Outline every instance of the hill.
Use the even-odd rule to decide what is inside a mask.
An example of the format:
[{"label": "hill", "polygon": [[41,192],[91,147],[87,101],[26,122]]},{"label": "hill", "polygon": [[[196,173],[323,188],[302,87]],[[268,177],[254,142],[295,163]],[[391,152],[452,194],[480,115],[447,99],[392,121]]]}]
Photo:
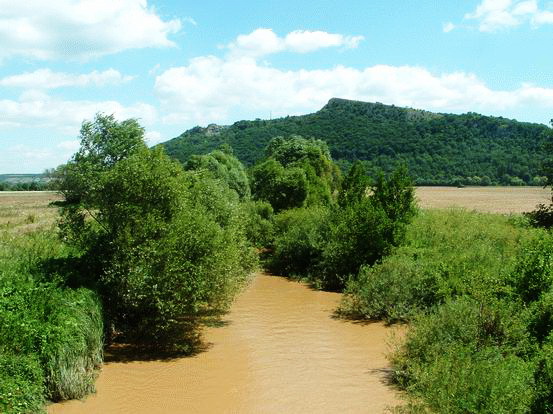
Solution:
[{"label": "hill", "polygon": [[239,121],[229,126],[210,125],[206,128],[196,127],[163,144],[169,155],[184,162],[193,154],[204,154],[223,144],[230,144],[237,157],[247,165],[252,165],[264,156],[264,149],[271,138],[294,134],[322,139],[328,143],[333,158],[345,170],[354,160],[363,160],[371,173],[378,170],[390,171],[398,161],[407,163],[410,172],[418,184],[435,185],[467,184],[480,185],[500,184],[505,185],[542,184],[541,165],[545,155],[543,144],[552,138],[551,129],[544,125],[470,113],[460,115],[436,113],[375,103],[370,103],[333,98],[320,110],[312,114],[269,120]]}]

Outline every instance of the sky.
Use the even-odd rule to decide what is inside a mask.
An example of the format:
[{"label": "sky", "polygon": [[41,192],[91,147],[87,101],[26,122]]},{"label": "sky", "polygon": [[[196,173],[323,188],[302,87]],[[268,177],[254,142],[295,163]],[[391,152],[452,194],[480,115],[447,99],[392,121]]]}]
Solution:
[{"label": "sky", "polygon": [[135,0],[0,0],[0,173],[38,173],[66,162],[79,147],[79,129],[84,120],[92,120],[96,113],[112,114],[119,120],[135,118],[144,126],[148,143],[152,145],[172,138],[197,125],[230,124],[242,119],[264,119],[317,112],[332,96],[449,113],[473,112],[546,124],[553,118],[553,2],[540,0],[341,0],[282,0],[275,2],[252,0],[219,1]]}]

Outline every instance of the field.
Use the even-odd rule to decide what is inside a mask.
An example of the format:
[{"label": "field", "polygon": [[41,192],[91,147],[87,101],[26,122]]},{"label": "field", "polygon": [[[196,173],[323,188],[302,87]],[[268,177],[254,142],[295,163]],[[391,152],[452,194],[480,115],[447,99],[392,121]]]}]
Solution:
[{"label": "field", "polygon": [[[423,208],[444,208],[459,207],[482,212],[490,212],[506,214],[527,212],[533,210],[537,204],[542,203],[548,204],[551,196],[550,190],[539,187],[468,187],[464,188],[446,187],[417,187],[416,194],[419,204]],[[53,223],[57,215],[57,208],[48,204],[61,198],[57,193],[47,191],[41,192],[23,191],[15,192],[0,192],[0,229],[27,232]]]},{"label": "field", "polygon": [[57,207],[48,205],[53,201],[62,199],[56,192],[45,192],[21,191],[7,192],[0,192],[0,230],[5,230],[9,232],[29,232],[37,229],[46,227],[53,223],[57,215]]},{"label": "field", "polygon": [[417,187],[416,194],[419,204],[423,208],[441,208],[460,207],[481,212],[489,212],[505,214],[526,212],[534,210],[537,204],[549,204],[551,196],[550,189],[539,187],[467,187],[463,188],[449,187]]}]

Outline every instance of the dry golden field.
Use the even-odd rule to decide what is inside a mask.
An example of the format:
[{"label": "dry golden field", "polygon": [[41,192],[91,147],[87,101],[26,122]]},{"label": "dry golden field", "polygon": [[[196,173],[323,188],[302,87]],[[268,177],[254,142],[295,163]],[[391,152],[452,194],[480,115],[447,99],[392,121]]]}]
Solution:
[{"label": "dry golden field", "polygon": [[[551,190],[538,187],[468,187],[464,188],[446,187],[416,187],[416,194],[419,204],[423,208],[447,208],[458,207],[481,212],[490,212],[506,214],[515,213],[520,213],[533,210],[537,204],[542,203],[548,204],[551,200]],[[55,192],[45,192],[19,191],[17,192],[0,192],[0,230],[6,230],[12,232],[26,232],[52,225],[57,217],[57,207],[49,205],[53,201],[60,200],[61,196]]]},{"label": "dry golden field", "polygon": [[520,213],[534,210],[537,204],[549,204],[551,200],[551,192],[548,188],[536,187],[467,187],[463,188],[449,187],[417,187],[416,194],[419,204],[423,208],[444,208],[459,207],[482,212],[489,212],[506,214],[515,213]]},{"label": "dry golden field", "polygon": [[52,201],[60,200],[61,196],[55,192],[49,192],[43,191],[39,192],[31,191],[25,191],[9,192],[0,192],[0,230],[5,230],[11,232],[26,232],[50,226],[54,223],[58,213],[56,206],[49,206]]}]

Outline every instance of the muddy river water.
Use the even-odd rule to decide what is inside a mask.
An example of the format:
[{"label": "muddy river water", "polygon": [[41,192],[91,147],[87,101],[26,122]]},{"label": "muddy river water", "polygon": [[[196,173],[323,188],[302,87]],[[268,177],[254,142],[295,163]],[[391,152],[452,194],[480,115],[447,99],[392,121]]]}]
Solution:
[{"label": "muddy river water", "polygon": [[301,413],[380,413],[399,402],[397,393],[387,382],[388,363],[385,358],[391,330],[378,323],[361,325],[331,317],[340,297],[337,293],[315,291],[302,284],[279,277],[258,274],[252,283],[237,299],[222,326],[205,328],[204,340],[210,344],[209,349],[195,356],[163,361],[109,362],[105,364],[97,381],[97,393],[82,401],[70,401],[49,406],[49,414],[86,413]]}]

